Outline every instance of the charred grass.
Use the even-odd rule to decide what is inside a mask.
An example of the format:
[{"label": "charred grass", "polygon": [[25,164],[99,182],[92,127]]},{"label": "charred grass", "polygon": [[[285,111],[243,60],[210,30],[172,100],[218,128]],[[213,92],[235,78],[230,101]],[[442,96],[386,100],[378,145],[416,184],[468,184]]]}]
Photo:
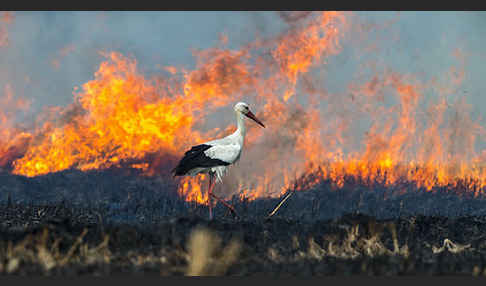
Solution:
[{"label": "charred grass", "polygon": [[[301,222],[277,217],[266,220],[235,221],[229,218],[221,218],[210,221],[195,215],[161,220],[155,224],[138,225],[118,224],[104,225],[96,219],[97,213],[86,211],[78,213],[57,211],[40,219],[34,214],[49,211],[44,207],[36,207],[32,210],[24,206],[10,206],[1,209],[2,221],[10,219],[11,225],[3,225],[0,231],[0,274],[7,275],[107,275],[118,273],[170,275],[268,275],[274,276],[349,275],[357,274],[374,275],[440,275],[444,274],[465,275],[486,275],[486,217],[470,217],[454,219],[421,216],[389,220],[379,220],[363,215],[345,215],[338,219],[309,222]],[[62,217],[63,213],[70,216]]]},{"label": "charred grass", "polygon": [[207,221],[207,207],[185,202],[170,190],[174,187],[160,179],[146,178],[136,175],[120,175],[112,171],[89,173],[72,171],[36,178],[26,178],[0,173],[2,193],[0,200],[0,275],[110,275],[119,273],[169,275],[259,275],[282,276],[347,275],[486,275],[486,214],[483,197],[462,196],[443,190],[424,192],[407,185],[398,186],[397,190],[388,188],[370,189],[354,181],[337,192],[330,183],[324,183],[309,191],[296,193],[286,201],[274,216],[266,218],[280,199],[263,199],[252,201],[233,199],[232,203],[242,218],[235,220],[220,203],[215,210],[215,220]]}]

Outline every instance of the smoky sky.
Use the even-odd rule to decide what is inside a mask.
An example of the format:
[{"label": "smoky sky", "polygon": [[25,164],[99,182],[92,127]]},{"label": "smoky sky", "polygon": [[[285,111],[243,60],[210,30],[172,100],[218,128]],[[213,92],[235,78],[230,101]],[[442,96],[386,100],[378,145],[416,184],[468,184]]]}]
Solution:
[{"label": "smoky sky", "polygon": [[78,86],[92,79],[100,63],[103,59],[99,51],[116,51],[132,56],[137,60],[139,69],[145,74],[160,71],[161,66],[171,66],[184,67],[189,69],[194,67],[195,61],[192,55],[193,50],[210,48],[217,44],[222,34],[229,35],[228,47],[236,49],[254,39],[256,33],[262,34],[278,30],[281,23],[278,16],[272,13],[246,12],[14,12],[14,20],[8,27],[9,45],[0,49],[0,83],[2,87],[6,84],[10,84],[17,94],[34,100],[33,106],[52,105],[65,105],[73,101],[72,91],[74,86]]},{"label": "smoky sky", "polygon": [[[147,74],[161,72],[160,67],[171,66],[193,68],[196,62],[192,52],[217,46],[222,33],[228,37],[227,48],[238,49],[260,37],[271,37],[289,28],[293,19],[276,12],[155,12],[14,12],[14,19],[8,26],[9,45],[0,48],[0,92],[4,93],[4,85],[9,84],[15,94],[33,100],[33,110],[46,105],[65,106],[73,101],[73,88],[93,79],[94,73],[103,59],[99,51],[117,51],[135,58],[142,73]],[[341,40],[342,52],[329,57],[317,73],[320,85],[330,92],[344,92],[350,81],[360,82],[359,74],[377,72],[362,66],[364,62],[374,61],[378,63],[378,70],[389,68],[397,72],[414,74],[424,81],[442,74],[453,65],[459,64],[453,53],[459,48],[465,56],[465,78],[458,92],[449,96],[453,97],[466,94],[469,102],[473,104],[473,114],[479,115],[485,103],[483,92],[486,55],[483,51],[486,43],[486,12],[369,12],[353,12],[350,19],[351,29]]]}]

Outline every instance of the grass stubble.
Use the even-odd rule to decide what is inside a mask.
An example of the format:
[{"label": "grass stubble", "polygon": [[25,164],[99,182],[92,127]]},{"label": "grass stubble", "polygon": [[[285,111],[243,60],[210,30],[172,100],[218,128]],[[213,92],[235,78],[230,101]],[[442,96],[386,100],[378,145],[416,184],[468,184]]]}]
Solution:
[{"label": "grass stubble", "polygon": [[[395,222],[378,222],[371,220],[365,223],[336,224],[338,231],[329,232],[319,238],[306,234],[293,233],[283,247],[278,241],[262,243],[255,242],[236,236],[227,236],[219,230],[197,223],[187,234],[183,247],[164,248],[140,251],[136,249],[119,250],[114,243],[110,244],[110,233],[103,234],[101,241],[85,241],[89,231],[85,228],[79,235],[66,239],[66,235],[58,236],[47,228],[26,234],[24,238],[15,242],[0,240],[0,274],[27,275],[33,273],[44,275],[83,275],[108,275],[119,272],[157,272],[162,275],[208,276],[265,274],[272,275],[286,275],[284,265],[311,265],[310,270],[292,274],[300,275],[366,274],[371,275],[389,275],[414,274],[415,270],[411,269],[409,259],[414,256],[405,239],[399,239]],[[444,237],[442,245],[424,242],[422,251],[428,252],[432,257],[444,254],[457,255],[477,251],[469,244],[461,244]],[[399,264],[398,270],[388,272],[376,269],[384,269],[386,265],[377,268],[376,263],[386,264],[390,262]],[[479,264],[469,270],[470,275],[486,275],[486,268]],[[263,242],[268,241],[268,234],[264,230],[258,239]],[[350,270],[340,271],[346,263],[354,266]],[[254,263],[253,269],[246,266]],[[254,265],[261,265],[260,270]],[[409,227],[414,228],[413,222]]]}]

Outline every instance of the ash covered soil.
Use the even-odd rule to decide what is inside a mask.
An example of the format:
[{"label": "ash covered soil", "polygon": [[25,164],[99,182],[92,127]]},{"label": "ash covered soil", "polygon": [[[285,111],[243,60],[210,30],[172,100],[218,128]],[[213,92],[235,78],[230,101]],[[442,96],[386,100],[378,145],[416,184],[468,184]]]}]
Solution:
[{"label": "ash covered soil", "polygon": [[371,189],[364,183],[347,178],[344,186],[338,190],[331,182],[324,182],[305,191],[296,191],[270,219],[266,217],[282,198],[264,198],[248,202],[234,197],[231,201],[241,218],[235,219],[220,203],[215,207],[215,220],[207,221],[207,207],[183,201],[177,194],[173,179],[140,176],[136,171],[114,170],[83,172],[70,170],[63,172],[30,178],[0,172],[0,273],[4,275],[107,275],[119,273],[169,275],[295,275],[300,276],[323,275],[486,275],[486,202],[483,197],[458,186],[426,191],[405,182],[388,187],[377,184]]}]

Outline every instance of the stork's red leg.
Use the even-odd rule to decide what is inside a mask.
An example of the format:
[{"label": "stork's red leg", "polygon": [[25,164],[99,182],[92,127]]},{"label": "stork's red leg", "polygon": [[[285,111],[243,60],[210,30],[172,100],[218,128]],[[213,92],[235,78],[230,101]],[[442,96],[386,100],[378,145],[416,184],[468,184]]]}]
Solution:
[{"label": "stork's red leg", "polygon": [[210,196],[214,197],[216,199],[228,208],[232,213],[235,217],[240,217],[237,214],[235,209],[234,208],[234,207],[227,203],[223,200],[217,196],[212,193],[210,193]]},{"label": "stork's red leg", "polygon": [[214,185],[214,175],[210,173],[209,174],[209,183],[208,194],[208,198],[209,216],[209,220],[212,220],[213,216],[212,211],[212,199],[213,195],[212,192]]}]

